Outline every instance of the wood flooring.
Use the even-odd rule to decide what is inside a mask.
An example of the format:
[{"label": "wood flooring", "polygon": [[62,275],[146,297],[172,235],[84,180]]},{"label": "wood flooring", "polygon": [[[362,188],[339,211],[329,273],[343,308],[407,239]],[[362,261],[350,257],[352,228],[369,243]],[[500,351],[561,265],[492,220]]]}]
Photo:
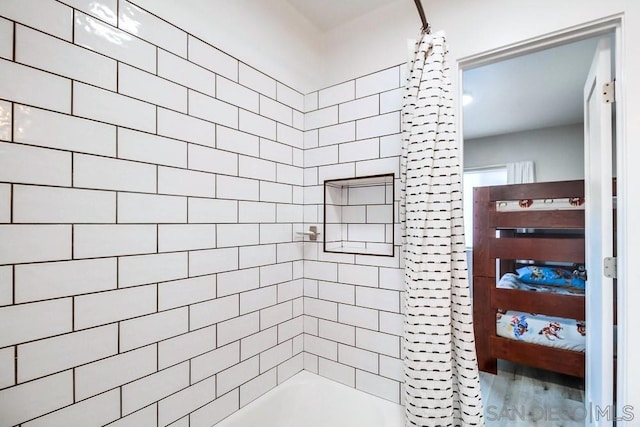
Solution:
[{"label": "wood flooring", "polygon": [[498,376],[482,372],[480,376],[485,412],[485,423],[487,427],[531,427],[535,426],[554,427],[584,427],[584,380],[578,378],[503,361],[498,361]]}]

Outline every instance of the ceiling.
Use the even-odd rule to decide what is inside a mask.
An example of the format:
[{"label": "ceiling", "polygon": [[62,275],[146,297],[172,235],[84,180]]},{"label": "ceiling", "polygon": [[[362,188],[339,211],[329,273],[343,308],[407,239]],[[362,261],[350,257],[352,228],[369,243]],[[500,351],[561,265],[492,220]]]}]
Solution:
[{"label": "ceiling", "polygon": [[463,71],[463,92],[473,97],[473,101],[464,108],[464,140],[540,128],[583,123],[583,88],[595,51],[598,38],[592,38]]},{"label": "ceiling", "polygon": [[285,0],[301,14],[307,18],[318,30],[325,32],[382,6],[392,3],[397,0]]},{"label": "ceiling", "polygon": [[[550,127],[583,123],[582,95],[583,87],[597,44],[597,38],[592,38],[466,70],[463,74],[463,91],[472,95],[474,102],[464,107],[464,138],[470,139]],[[284,0],[313,24],[319,31],[324,33],[397,0]]]}]

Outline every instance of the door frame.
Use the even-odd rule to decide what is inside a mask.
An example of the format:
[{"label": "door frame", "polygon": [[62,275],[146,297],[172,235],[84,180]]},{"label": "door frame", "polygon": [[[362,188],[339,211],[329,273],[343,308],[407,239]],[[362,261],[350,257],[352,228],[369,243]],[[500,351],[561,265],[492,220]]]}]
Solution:
[{"label": "door frame", "polygon": [[[618,416],[629,414],[625,407],[626,402],[632,403],[628,398],[631,384],[628,375],[630,360],[625,350],[631,337],[629,331],[630,320],[633,314],[627,305],[627,290],[630,264],[628,260],[627,239],[625,229],[626,222],[630,217],[627,213],[624,197],[626,193],[619,191],[626,181],[627,171],[624,159],[626,149],[625,142],[626,117],[624,106],[623,40],[624,20],[623,13],[605,18],[541,35],[480,53],[457,59],[458,73],[454,90],[458,101],[462,100],[463,92],[463,72],[481,66],[507,59],[547,49],[588,38],[614,33],[613,53],[616,102],[615,107],[616,114],[614,142],[616,147],[614,160],[616,165],[618,181],[617,226],[617,258],[618,262],[617,281],[617,367],[615,396]],[[456,103],[458,121],[457,130],[461,161],[461,174],[464,163],[463,102]],[[619,420],[617,425],[626,425],[633,418]]]}]

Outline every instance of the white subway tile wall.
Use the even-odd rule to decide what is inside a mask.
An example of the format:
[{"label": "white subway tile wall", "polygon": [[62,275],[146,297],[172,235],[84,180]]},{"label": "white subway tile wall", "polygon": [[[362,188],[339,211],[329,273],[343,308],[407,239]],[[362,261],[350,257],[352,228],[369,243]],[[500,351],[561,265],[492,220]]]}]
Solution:
[{"label": "white subway tile wall", "polygon": [[[135,1],[28,0],[0,2],[0,156],[0,351],[0,426],[158,426],[212,425],[303,369],[303,241],[294,232],[303,228],[303,166],[304,95],[211,45],[138,6]],[[330,337],[343,337],[337,324],[322,329]]]},{"label": "white subway tile wall", "polygon": [[[402,269],[398,235],[393,257],[323,253],[322,242],[306,242],[295,233],[323,223],[323,180],[394,172],[398,182],[402,67],[394,67],[304,95],[136,5],[134,0],[101,0],[93,8],[78,0],[0,3],[0,141],[0,283],[0,321],[9,327],[0,340],[0,426],[80,425],[147,426],[212,425],[304,368],[356,388],[396,402],[401,400]],[[377,233],[397,233],[397,227]]]},{"label": "white subway tile wall", "polygon": [[202,41],[188,34],[188,52],[189,60],[233,81],[237,81],[238,67],[238,61],[232,57]]},{"label": "white subway tile wall", "polygon": [[[322,243],[325,234],[320,234],[318,242],[304,243],[304,369],[397,403],[401,402],[402,363],[401,354],[403,279],[399,254],[401,240],[399,235],[395,236],[395,256],[388,257],[323,253]],[[311,225],[323,225],[323,180],[394,173],[396,185],[399,181],[400,129],[400,112],[402,103],[400,66],[378,72],[305,95],[305,129],[304,210],[305,230]],[[371,204],[386,203],[364,189],[354,203]],[[370,210],[350,214],[374,218],[386,213]],[[353,229],[359,233],[378,233],[384,241],[386,230]],[[400,195],[397,190],[393,204],[396,213]]]}]

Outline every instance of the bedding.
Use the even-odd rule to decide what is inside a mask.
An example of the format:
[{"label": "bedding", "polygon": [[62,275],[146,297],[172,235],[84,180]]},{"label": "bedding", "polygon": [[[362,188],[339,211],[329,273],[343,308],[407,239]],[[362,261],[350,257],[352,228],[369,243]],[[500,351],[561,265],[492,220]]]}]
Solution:
[{"label": "bedding", "polygon": [[524,342],[569,350],[584,352],[586,347],[586,326],[584,321],[513,311],[505,311],[499,310],[496,314],[496,331],[498,336]]},{"label": "bedding", "polygon": [[525,283],[517,274],[511,273],[505,273],[500,280],[497,285],[498,288],[509,289],[514,289],[539,292],[543,292],[567,295],[575,295],[584,296],[585,291],[584,286],[580,287],[572,286],[559,286],[537,283]]},{"label": "bedding", "polygon": [[572,287],[584,289],[585,285],[585,280],[579,277],[568,270],[560,267],[538,266],[531,265],[518,268],[517,271],[519,280],[528,284],[534,284],[549,285],[567,287]]}]

